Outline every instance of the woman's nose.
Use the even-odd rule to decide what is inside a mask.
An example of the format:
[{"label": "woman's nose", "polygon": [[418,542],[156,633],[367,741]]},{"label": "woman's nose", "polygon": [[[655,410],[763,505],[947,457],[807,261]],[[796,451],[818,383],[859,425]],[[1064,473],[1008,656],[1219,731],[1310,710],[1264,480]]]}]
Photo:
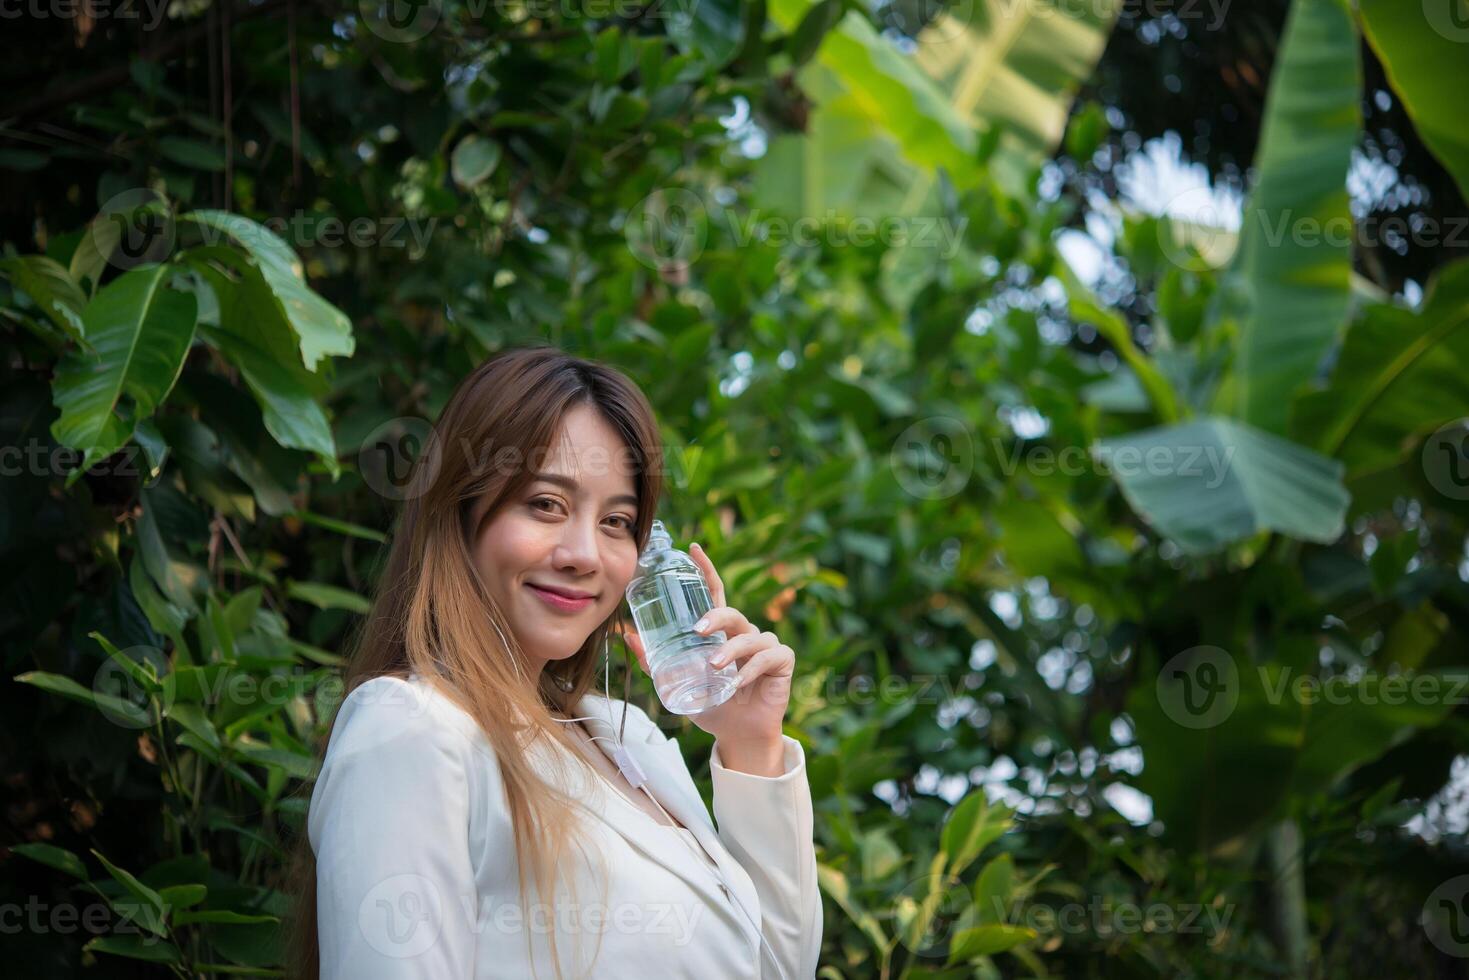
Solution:
[{"label": "woman's nose", "polygon": [[590,520],[572,520],[563,525],[563,532],[553,557],[553,563],[559,568],[584,573],[595,570],[599,561],[599,556],[595,534],[596,529]]}]

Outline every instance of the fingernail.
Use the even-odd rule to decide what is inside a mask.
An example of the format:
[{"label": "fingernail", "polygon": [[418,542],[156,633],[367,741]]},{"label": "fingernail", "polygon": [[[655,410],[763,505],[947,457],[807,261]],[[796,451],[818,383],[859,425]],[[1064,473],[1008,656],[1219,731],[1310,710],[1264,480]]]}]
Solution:
[{"label": "fingernail", "polygon": [[709,624],[707,618],[702,618],[697,622],[695,623],[694,628],[697,631],[702,632],[708,628]]}]

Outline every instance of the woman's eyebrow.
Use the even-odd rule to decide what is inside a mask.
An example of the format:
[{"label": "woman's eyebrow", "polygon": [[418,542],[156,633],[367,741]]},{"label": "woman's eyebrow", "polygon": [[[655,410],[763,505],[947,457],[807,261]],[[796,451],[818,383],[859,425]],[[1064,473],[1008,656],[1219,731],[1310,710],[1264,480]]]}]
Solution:
[{"label": "woman's eyebrow", "polygon": [[[547,482],[560,486],[570,491],[577,491],[581,486],[574,478],[558,474],[537,472],[532,474],[535,480]],[[606,504],[626,504],[636,507],[639,502],[635,496],[624,494],[620,494],[610,497],[606,500]]]}]

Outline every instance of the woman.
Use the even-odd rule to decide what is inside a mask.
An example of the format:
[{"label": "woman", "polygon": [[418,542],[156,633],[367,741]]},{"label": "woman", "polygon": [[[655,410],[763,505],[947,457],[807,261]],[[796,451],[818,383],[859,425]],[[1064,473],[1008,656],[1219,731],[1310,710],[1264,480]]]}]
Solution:
[{"label": "woman", "polygon": [[716,830],[679,749],[639,707],[594,688],[606,667],[608,635],[619,632],[647,671],[643,643],[617,617],[661,493],[659,429],[647,399],[624,374],[546,347],[508,351],[483,364],[462,382],[444,409],[429,448],[420,454],[371,613],[346,672],[346,697],[338,711],[310,803],[294,955],[300,976],[336,980],[527,978],[540,976],[810,979],[815,972],[823,928],[803,746],[781,732],[795,660],[792,650],[725,602],[723,583],[706,553],[693,546],[715,603],[702,629],[728,634],[718,656],[741,666],[737,695],[690,720],[716,738],[710,764]]}]

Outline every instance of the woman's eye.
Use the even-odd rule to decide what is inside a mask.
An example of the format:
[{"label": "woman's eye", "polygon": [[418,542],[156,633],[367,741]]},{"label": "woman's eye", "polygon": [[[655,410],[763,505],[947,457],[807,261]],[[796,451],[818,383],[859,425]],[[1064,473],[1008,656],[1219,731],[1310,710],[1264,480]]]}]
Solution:
[{"label": "woman's eye", "polygon": [[555,505],[556,501],[551,498],[536,498],[530,502],[530,506],[534,508],[538,505],[545,504]]},{"label": "woman's eye", "polygon": [[622,529],[631,531],[631,530],[635,529],[635,523],[627,518],[620,516],[614,516],[612,520],[621,522]]}]

